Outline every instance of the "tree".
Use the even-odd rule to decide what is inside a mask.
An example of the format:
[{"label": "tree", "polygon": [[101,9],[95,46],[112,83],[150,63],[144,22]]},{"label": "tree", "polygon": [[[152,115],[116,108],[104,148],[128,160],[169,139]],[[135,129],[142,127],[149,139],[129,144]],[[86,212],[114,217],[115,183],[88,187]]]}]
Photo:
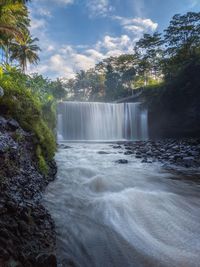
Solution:
[{"label": "tree", "polygon": [[13,39],[19,38],[18,39],[24,38],[23,37],[23,32],[29,25],[28,11],[26,6],[25,3],[29,1],[15,0],[0,0],[0,36],[1,41],[0,46],[2,43],[2,37],[8,36],[6,37]]},{"label": "tree", "polygon": [[189,64],[191,60],[197,56],[197,58],[200,50],[200,12],[197,13],[193,12],[189,12],[184,15],[177,14],[171,19],[169,27],[165,31],[165,42],[166,48],[165,55],[164,66],[163,70],[166,78],[171,80],[185,65]]},{"label": "tree", "polygon": [[149,77],[154,77],[154,79],[160,79],[160,77],[162,72],[161,67],[161,63],[163,56],[163,41],[160,33],[156,32],[151,35],[152,34],[144,34],[142,38],[137,42],[135,48],[135,52],[138,58],[139,63],[138,66],[138,76],[142,75],[144,77],[145,85],[147,85]]},{"label": "tree", "polygon": [[169,26],[165,31],[165,42],[167,46],[167,53],[172,56],[176,55],[180,51],[185,57],[190,56],[194,53],[196,48],[200,46],[200,12],[196,13],[197,12],[188,12],[188,13],[184,15],[176,14],[172,19]]},{"label": "tree", "polygon": [[105,75],[105,97],[108,97],[110,99],[115,96],[116,98],[117,94],[117,89],[120,97],[121,96],[129,94],[133,90],[132,85],[134,78],[136,74],[136,67],[138,63],[137,58],[135,55],[128,54],[124,54],[117,57],[110,57],[97,64],[95,68],[98,72],[99,73]]},{"label": "tree", "polygon": [[23,37],[18,43],[16,42],[12,44],[10,48],[11,56],[11,60],[17,60],[19,63],[24,73],[27,68],[27,64],[28,62],[31,64],[35,64],[39,61],[39,57],[37,53],[41,49],[35,44],[34,44],[37,40],[38,42],[38,38],[33,38],[28,34],[30,33],[26,32]]},{"label": "tree", "polygon": [[55,99],[60,100],[64,99],[66,97],[67,93],[66,89],[65,88],[64,83],[59,79],[55,80],[57,81],[52,81],[50,84],[50,91],[54,97]]},{"label": "tree", "polygon": [[121,88],[121,81],[119,73],[115,72],[112,66],[113,65],[109,65],[108,64],[105,78],[105,96],[106,100],[112,100],[116,99],[119,94],[120,94]]}]

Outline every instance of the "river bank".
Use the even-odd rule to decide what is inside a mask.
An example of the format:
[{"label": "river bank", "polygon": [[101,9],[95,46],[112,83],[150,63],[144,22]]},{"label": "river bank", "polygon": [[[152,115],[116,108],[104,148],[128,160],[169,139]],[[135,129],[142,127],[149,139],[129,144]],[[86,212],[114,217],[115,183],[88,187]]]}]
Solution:
[{"label": "river bank", "polygon": [[55,249],[56,243],[56,237],[54,223],[49,213],[42,204],[42,195],[48,183],[54,179],[56,172],[56,167],[55,162],[48,162],[49,172],[47,176],[42,175],[38,170],[37,162],[34,146],[36,145],[33,141],[33,136],[29,133],[25,132],[16,121],[12,119],[8,120],[0,116],[0,266],[4,266],[9,267],[13,266],[22,267],[56,267]]},{"label": "river bank", "polygon": [[122,148],[125,149],[124,155],[128,155],[133,156],[141,160],[142,163],[149,163],[158,162],[162,163],[166,167],[174,169],[178,167],[188,168],[187,169],[191,168],[193,169],[200,168],[200,139],[196,138],[192,138],[174,139],[170,139],[156,140],[143,141],[127,142],[123,143],[119,142],[117,146],[115,144],[112,148],[118,149]]}]

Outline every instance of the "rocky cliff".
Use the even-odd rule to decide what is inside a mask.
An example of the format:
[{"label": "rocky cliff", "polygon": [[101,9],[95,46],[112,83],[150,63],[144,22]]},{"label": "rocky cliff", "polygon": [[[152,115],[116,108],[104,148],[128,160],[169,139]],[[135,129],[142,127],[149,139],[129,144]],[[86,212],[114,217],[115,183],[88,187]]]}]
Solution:
[{"label": "rocky cliff", "polygon": [[38,171],[37,161],[35,153],[35,145],[33,141],[33,136],[29,133],[25,132],[15,120],[10,120],[0,117],[0,266],[5,267],[56,267],[55,246],[55,235],[54,224],[49,213],[42,204],[42,193],[49,182],[54,178],[56,171],[56,167],[54,162],[49,162],[49,174],[45,176]]}]

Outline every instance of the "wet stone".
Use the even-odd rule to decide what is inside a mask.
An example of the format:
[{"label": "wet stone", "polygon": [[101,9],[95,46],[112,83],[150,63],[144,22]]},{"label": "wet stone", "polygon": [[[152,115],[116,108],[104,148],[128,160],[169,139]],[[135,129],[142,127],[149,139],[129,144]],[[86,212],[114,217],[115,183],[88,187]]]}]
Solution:
[{"label": "wet stone", "polygon": [[20,128],[18,127],[20,127],[18,122],[16,120],[12,119],[11,119],[7,122],[9,123],[7,123],[11,130],[15,131],[16,130]]},{"label": "wet stone", "polygon": [[129,150],[125,152],[124,151],[124,155],[131,155],[135,153],[130,150]]},{"label": "wet stone", "polygon": [[47,255],[49,254],[41,254],[43,255],[39,255],[37,258],[37,267],[57,267],[57,263],[55,255],[53,254]]},{"label": "wet stone", "polygon": [[118,149],[123,148],[119,145],[117,145],[113,146],[114,149]]},{"label": "wet stone", "polygon": [[[0,266],[29,267],[40,267],[36,262],[37,256],[41,254],[41,250],[45,252],[44,260],[39,262],[46,267],[54,267],[56,261],[55,256],[51,256],[55,249],[55,237],[54,224],[49,214],[41,203],[42,197],[42,192],[50,181],[55,179],[56,167],[54,162],[49,163],[50,174],[44,178],[39,172],[37,166],[37,160],[34,153],[34,148],[35,144],[31,135],[23,131],[15,120],[8,120],[0,117],[0,202]],[[22,136],[23,142],[15,138],[15,129]]]},{"label": "wet stone", "polygon": [[101,154],[103,155],[104,154],[111,154],[109,152],[103,151],[99,151],[96,153]]},{"label": "wet stone", "polygon": [[117,162],[115,163],[123,164],[127,164],[128,162],[128,160],[124,159],[120,159],[114,162]]}]

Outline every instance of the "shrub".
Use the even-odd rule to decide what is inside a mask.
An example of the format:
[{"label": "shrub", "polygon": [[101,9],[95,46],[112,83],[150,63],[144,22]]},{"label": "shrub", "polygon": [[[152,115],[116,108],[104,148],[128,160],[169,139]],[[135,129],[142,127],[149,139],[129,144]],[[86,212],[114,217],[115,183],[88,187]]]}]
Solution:
[{"label": "shrub", "polygon": [[55,106],[52,96],[48,97],[52,100],[50,101],[45,101],[45,103],[42,102],[41,98],[39,98],[38,93],[35,93],[29,89],[27,89],[27,81],[29,77],[19,72],[15,69],[11,69],[10,71],[7,71],[0,76],[0,85],[4,91],[4,95],[0,99],[0,113],[6,117],[11,117],[17,120],[23,129],[30,132],[34,133],[34,140],[37,148],[35,152],[38,159],[39,168],[43,173],[47,173],[48,170],[47,165],[47,161],[52,159],[54,155],[56,148],[56,144],[55,137],[53,131],[56,123]]}]

